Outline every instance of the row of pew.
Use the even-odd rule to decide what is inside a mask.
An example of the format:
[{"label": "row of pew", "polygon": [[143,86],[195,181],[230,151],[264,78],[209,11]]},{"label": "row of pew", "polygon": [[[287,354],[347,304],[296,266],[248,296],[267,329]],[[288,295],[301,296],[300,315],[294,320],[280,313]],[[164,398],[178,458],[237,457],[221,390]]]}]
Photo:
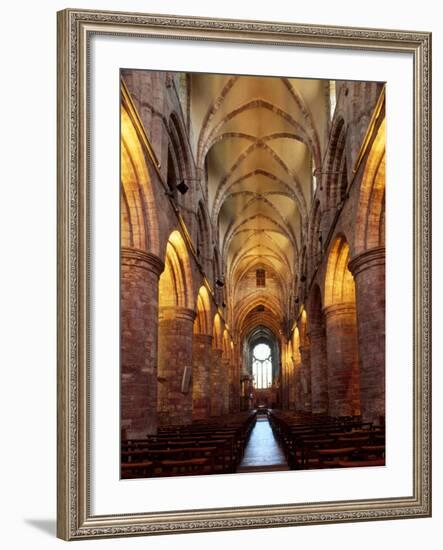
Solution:
[{"label": "row of pew", "polygon": [[268,418],[273,431],[284,451],[290,468],[295,469],[316,469],[336,467],[377,466],[385,466],[385,431],[384,426],[376,426],[369,422],[363,423],[359,417],[341,417],[337,418],[321,415],[275,410],[268,410]]},{"label": "row of pew", "polygon": [[244,450],[256,421],[256,411],[248,411],[241,413],[212,418],[206,421],[198,421],[188,425],[180,425],[159,427],[157,435],[150,435],[143,439],[127,439],[121,441],[121,478],[126,479],[148,477],[164,477],[168,476],[231,473],[235,471],[243,456]]}]

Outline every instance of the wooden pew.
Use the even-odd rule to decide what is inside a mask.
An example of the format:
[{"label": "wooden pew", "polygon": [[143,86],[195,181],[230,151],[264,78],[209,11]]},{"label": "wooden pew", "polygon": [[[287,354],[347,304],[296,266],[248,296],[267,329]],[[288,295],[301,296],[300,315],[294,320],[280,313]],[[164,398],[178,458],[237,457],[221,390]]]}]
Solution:
[{"label": "wooden pew", "polygon": [[199,423],[187,425],[161,427],[157,435],[150,435],[143,439],[123,440],[121,444],[122,477],[154,477],[166,475],[189,475],[203,473],[207,474],[235,472],[238,465],[242,458],[246,444],[256,420],[256,413],[254,411],[210,420],[206,423]]}]

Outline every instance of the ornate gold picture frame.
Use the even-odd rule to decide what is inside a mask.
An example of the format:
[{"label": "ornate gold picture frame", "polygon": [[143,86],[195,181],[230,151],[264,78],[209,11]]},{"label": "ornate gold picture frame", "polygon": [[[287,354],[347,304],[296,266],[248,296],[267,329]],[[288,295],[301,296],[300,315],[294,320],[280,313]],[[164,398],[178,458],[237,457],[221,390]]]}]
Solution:
[{"label": "ornate gold picture frame", "polygon": [[[58,536],[66,540],[120,536],[177,533],[422,517],[431,516],[431,257],[430,242],[431,220],[431,34],[425,32],[318,26],[270,22],[223,20],[189,17],[92,11],[69,9],[58,13],[58,470]],[[90,93],[94,67],[91,61],[91,43],[94,36],[131,39],[182,40],[211,44],[244,44],[254,47],[314,48],[321,52],[345,50],[362,56],[364,52],[410,55],[413,68],[413,136],[411,164],[413,168],[411,258],[413,292],[405,301],[412,305],[413,330],[405,338],[412,350],[411,369],[404,374],[411,377],[412,456],[410,474],[411,493],[403,496],[288,503],[222,506],[131,512],[95,513],[92,504],[94,497],[91,482],[95,472],[90,453],[93,431],[91,393],[94,318],[90,275],[94,249],[91,245],[94,210],[91,199],[91,148],[91,114]],[[162,480],[156,480],[160,492]],[[119,182],[115,180],[115,188],[118,192]]]}]

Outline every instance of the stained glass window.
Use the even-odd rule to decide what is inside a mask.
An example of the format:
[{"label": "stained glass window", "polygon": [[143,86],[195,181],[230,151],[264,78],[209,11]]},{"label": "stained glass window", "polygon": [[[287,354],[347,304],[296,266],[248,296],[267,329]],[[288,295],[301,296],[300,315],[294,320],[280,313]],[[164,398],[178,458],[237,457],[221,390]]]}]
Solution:
[{"label": "stained glass window", "polygon": [[252,372],[254,380],[253,383],[255,388],[260,389],[269,388],[272,384],[272,359],[270,347],[264,343],[260,343],[255,346],[253,350]]}]

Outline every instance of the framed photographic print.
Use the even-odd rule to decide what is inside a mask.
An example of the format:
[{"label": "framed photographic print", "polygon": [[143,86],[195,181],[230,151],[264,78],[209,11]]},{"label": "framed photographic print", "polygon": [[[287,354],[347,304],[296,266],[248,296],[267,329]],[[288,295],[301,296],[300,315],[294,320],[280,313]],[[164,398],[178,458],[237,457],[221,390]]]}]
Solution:
[{"label": "framed photographic print", "polygon": [[92,11],[73,9],[58,13],[58,536],[70,539],[421,517],[431,515],[430,418],[430,33]]}]

